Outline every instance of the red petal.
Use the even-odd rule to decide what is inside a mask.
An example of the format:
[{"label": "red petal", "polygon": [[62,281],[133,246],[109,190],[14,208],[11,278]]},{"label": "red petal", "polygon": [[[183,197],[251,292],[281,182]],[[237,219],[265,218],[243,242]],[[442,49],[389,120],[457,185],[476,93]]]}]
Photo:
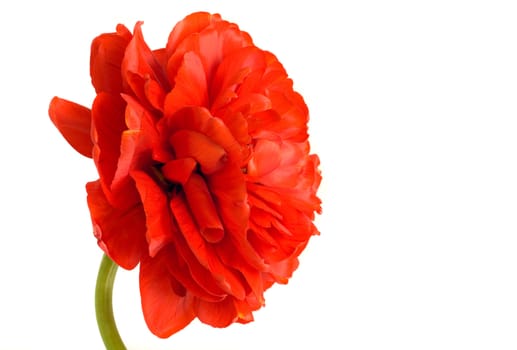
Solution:
[{"label": "red petal", "polygon": [[212,194],[225,229],[225,237],[216,247],[217,253],[220,254],[224,262],[239,269],[244,262],[258,269],[264,269],[264,264],[262,259],[256,252],[251,245],[247,238],[247,231],[249,227],[249,207],[247,200],[246,186],[243,175],[240,169],[233,164],[229,164],[221,170],[208,177],[207,181]]},{"label": "red petal", "polygon": [[175,245],[169,245],[162,250],[159,254],[162,255],[166,255],[166,260],[164,261],[170,274],[191,294],[200,299],[212,302],[222,300],[226,295],[216,284],[216,282],[213,277],[194,260],[192,261],[187,261],[188,255],[183,255],[184,251],[178,251],[178,245],[175,241]]},{"label": "red petal", "polygon": [[97,93],[102,92],[117,93],[122,92],[123,87],[121,71],[121,65],[126,48],[132,36],[128,29],[122,25],[117,25],[117,33],[108,33],[102,34],[93,40],[91,48],[90,65],[90,74],[92,78],[92,83]]},{"label": "red petal", "polygon": [[149,256],[154,257],[161,248],[173,240],[172,232],[173,228],[172,223],[172,219],[168,204],[168,200],[167,196],[160,187],[156,184],[154,180],[145,173],[141,171],[132,171],[131,176],[135,181],[143,206],[145,212],[146,224],[146,237],[149,247]]},{"label": "red petal", "polygon": [[169,272],[167,268],[166,255],[159,255],[155,258],[149,258],[142,261],[140,267],[140,288],[142,307],[145,320],[152,333],[159,337],[166,338],[182,329],[190,323],[195,317],[194,306],[194,297],[183,288],[173,277]]},{"label": "red petal", "polygon": [[299,264],[297,257],[293,257],[279,262],[270,264],[269,272],[274,278],[277,283],[287,284],[289,279],[297,268]]},{"label": "red petal", "polygon": [[183,37],[181,41],[176,44],[172,44],[170,49],[167,50],[170,56],[167,66],[167,74],[170,80],[174,80],[184,55],[188,52],[194,52],[200,57],[203,64],[206,76],[209,82],[212,78],[215,70],[225,56],[237,49],[244,47],[253,45],[251,38],[247,33],[240,31],[236,25],[225,21],[217,21],[206,27],[204,27],[194,34]]},{"label": "red petal", "polygon": [[197,304],[196,311],[197,316],[201,322],[212,326],[221,328],[226,327],[235,322],[238,318],[236,307],[231,297],[226,297],[223,301],[217,302],[208,302],[200,300]]},{"label": "red petal", "polygon": [[240,264],[238,268],[246,280],[246,281],[250,287],[256,301],[261,305],[265,305],[265,301],[263,295],[264,290],[264,286],[262,278],[262,272],[254,267],[252,267],[247,264]]},{"label": "red petal", "polygon": [[125,111],[126,103],[120,96],[106,93],[99,93],[94,101],[92,109],[92,120],[94,148],[93,153],[93,157],[98,170],[103,188],[109,200],[112,200],[110,187],[116,171],[120,152],[121,139],[123,131],[127,129],[125,122]]},{"label": "red petal", "polygon": [[172,182],[179,183],[183,185],[188,179],[197,166],[197,162],[192,158],[182,158],[180,159],[175,159],[168,162],[161,168],[162,173],[166,179]]},{"label": "red petal", "polygon": [[250,223],[250,230],[248,233],[248,238],[250,242],[259,255],[264,257],[265,263],[268,264],[272,261],[278,261],[284,259],[286,255],[282,250],[279,245],[274,238],[270,235],[266,229],[255,224],[253,220]]},{"label": "red petal", "polygon": [[224,164],[226,160],[226,153],[223,148],[201,133],[188,130],[181,130],[176,132],[170,137],[170,141],[175,153],[178,158],[193,158],[199,163],[203,174],[210,174],[220,169]]},{"label": "red petal", "polygon": [[56,127],[67,141],[76,151],[85,156],[91,158],[93,145],[91,138],[91,111],[87,108],[73,102],[56,97],[55,97],[50,101],[49,112],[49,116]]},{"label": "red petal", "polygon": [[98,244],[111,259],[124,268],[131,269],[137,265],[146,248],[145,235],[145,216],[142,206],[129,203],[123,208],[116,208],[110,205],[102,189],[99,181],[87,183],[86,187],[88,194],[88,204],[94,229],[94,233],[98,240]]},{"label": "red petal", "polygon": [[232,164],[229,164],[220,171],[213,174],[207,179],[211,193],[213,195],[225,224],[232,231],[240,234],[246,230],[249,216],[249,208],[246,199],[246,190],[245,179],[240,169]]},{"label": "red petal", "polygon": [[216,144],[220,146],[227,152],[228,160],[240,163],[244,154],[247,154],[233,136],[231,132],[221,119],[212,116],[206,108],[196,107],[188,107],[180,110],[170,117],[162,119],[169,129],[168,134],[172,135],[175,131],[184,130],[182,129],[196,131],[206,136]]},{"label": "red petal", "polygon": [[[195,295],[207,301],[221,301],[228,293],[220,287],[220,284],[217,280],[215,275],[204,266],[200,262],[186,241],[185,238],[179,230],[174,230],[174,246],[176,249],[176,255],[181,257],[188,267],[184,268],[190,273],[191,278],[197,285],[203,289],[204,293],[199,293]],[[176,265],[180,266],[173,259],[170,259],[174,266],[169,266],[170,269]]]},{"label": "red petal", "polygon": [[[265,68],[264,53],[263,51],[253,46],[242,48],[236,50],[222,60],[216,71],[210,87],[213,102],[211,108],[215,110],[219,109],[226,105],[230,100],[240,94],[240,96],[255,92],[263,92],[263,88],[259,83]],[[250,74],[255,77],[252,85],[253,91],[248,91],[244,90],[240,87],[243,82],[250,80]],[[239,88],[239,94],[236,93]]]},{"label": "red petal", "polygon": [[251,94],[242,95],[237,99],[232,102],[226,107],[233,111],[238,111],[242,113],[247,116],[253,114],[271,109],[272,107],[272,103],[270,99],[262,94],[256,93],[249,93]]},{"label": "red petal", "polygon": [[253,45],[251,38],[247,33],[240,31],[237,25],[224,21],[213,24],[214,28],[204,29],[197,38],[198,42],[198,53],[204,63],[206,74],[209,81],[212,78],[218,65],[220,64],[224,57],[241,48]]},{"label": "red petal", "polygon": [[197,12],[187,16],[181,21],[176,24],[174,28],[170,34],[168,39],[167,48],[168,56],[170,57],[180,43],[187,37],[192,34],[201,32],[204,29],[211,24],[222,20],[219,14],[212,14],[205,12]]},{"label": "red petal", "polygon": [[163,88],[159,83],[154,80],[147,80],[144,85],[144,91],[145,95],[151,106],[160,111],[163,112],[164,108],[164,103],[166,94]]},{"label": "red petal", "polygon": [[200,175],[193,173],[185,184],[184,189],[188,204],[195,219],[202,235],[209,243],[217,243],[224,237],[224,229],[219,217],[211,195],[204,180]]},{"label": "red petal", "polygon": [[226,113],[223,115],[218,115],[218,116],[229,130],[235,139],[241,146],[240,152],[241,154],[241,166],[245,167],[251,155],[251,138],[248,132],[248,126],[246,118],[240,112],[236,112],[226,109]]},{"label": "red petal", "polygon": [[274,110],[279,114],[280,118],[277,123],[266,126],[266,129],[275,133],[277,137],[281,136],[283,140],[288,140],[298,142],[302,142],[306,140],[308,136],[307,131],[307,124],[309,117],[307,107],[300,95],[299,95],[291,91],[270,91],[269,96],[272,102]]},{"label": "red petal", "polygon": [[179,195],[173,197],[170,203],[171,210],[178,224],[180,230],[190,248],[200,263],[212,273],[213,277],[217,280],[219,287],[228,293],[233,295],[238,299],[243,299],[246,295],[243,283],[235,272],[222,264],[217,254],[214,250],[212,245],[207,243],[202,236],[192,218],[189,210],[186,205],[184,197]]},{"label": "red petal", "polygon": [[[142,99],[146,99],[145,92],[145,82],[148,78],[157,81],[165,91],[170,89],[168,81],[164,70],[158,60],[145,42],[143,36],[141,29],[142,22],[137,22],[134,29],[134,35],[127,47],[124,58],[122,62],[122,73],[128,80],[128,82],[135,94]],[[135,75],[142,79],[130,79],[134,75]]]},{"label": "red petal", "polygon": [[238,319],[235,321],[243,324],[248,323],[254,320],[252,312],[258,309],[263,306],[263,305],[253,300],[253,295],[249,294],[245,300],[233,300],[237,311]]},{"label": "red petal", "polygon": [[170,116],[183,107],[188,106],[193,106],[208,107],[208,100],[207,81],[203,65],[198,55],[193,52],[188,52],[183,56],[183,60],[174,79],[175,83],[174,87],[166,97],[165,101],[164,114]]},{"label": "red petal", "polygon": [[129,172],[133,169],[141,169],[150,166],[152,162],[151,155],[153,144],[158,142],[158,134],[154,127],[154,121],[152,115],[133,98],[130,95],[121,95],[127,103],[125,110],[125,123],[128,129],[123,131],[120,143],[120,153],[115,174],[113,180],[112,189],[129,176]]},{"label": "red petal", "polygon": [[267,140],[258,140],[255,145],[253,155],[250,160],[248,164],[248,172],[247,172],[250,177],[259,177],[272,171],[278,167],[280,163],[280,157],[282,156],[280,152],[280,148],[279,143]]}]

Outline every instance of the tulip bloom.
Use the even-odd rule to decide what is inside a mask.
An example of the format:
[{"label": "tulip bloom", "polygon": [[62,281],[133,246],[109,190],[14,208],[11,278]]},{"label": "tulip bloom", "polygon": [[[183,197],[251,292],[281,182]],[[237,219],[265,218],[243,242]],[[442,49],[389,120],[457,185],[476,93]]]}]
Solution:
[{"label": "tulip bloom", "polygon": [[293,85],[282,65],[273,54],[256,47],[248,34],[216,14],[194,13],[179,22],[172,31],[164,48],[151,50],[143,39],[142,23],[137,23],[132,32],[122,25],[117,26],[116,32],[102,34],[92,41],[90,71],[96,96],[90,108],[56,97],[51,101],[49,111],[51,119],[70,145],[83,155],[92,158],[100,178],[86,185],[88,203],[95,236],[101,249],[117,264],[128,270],[140,265],[139,279],[143,313],[149,329],[158,337],[167,337],[182,329],[195,318],[214,327],[225,327],[235,322],[245,323],[253,320],[253,312],[264,306],[264,291],[276,283],[285,284],[298,266],[298,258],[312,236],[319,233],[313,223],[315,212],[320,212],[320,201],[316,194],[321,179],[318,156],[310,153],[307,125],[309,114],[302,96],[293,90]]}]

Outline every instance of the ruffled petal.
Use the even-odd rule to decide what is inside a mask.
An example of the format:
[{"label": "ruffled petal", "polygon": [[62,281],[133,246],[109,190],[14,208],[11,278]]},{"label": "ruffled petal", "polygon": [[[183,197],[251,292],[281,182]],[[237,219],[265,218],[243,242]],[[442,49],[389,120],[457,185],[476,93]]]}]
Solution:
[{"label": "ruffled petal", "polygon": [[284,140],[287,140],[295,142],[302,142],[306,141],[308,137],[307,128],[307,124],[309,117],[306,105],[298,94],[292,93],[290,94],[283,91],[279,92],[271,90],[268,95],[272,103],[272,107],[279,116],[275,123],[262,124],[263,128],[263,131],[276,138],[280,137]]},{"label": "ruffled petal", "polygon": [[128,29],[124,25],[118,24],[116,33],[106,33],[102,34],[93,40],[91,47],[90,66],[90,74],[92,79],[92,83],[97,93],[102,92],[115,93],[119,93],[123,91],[123,82],[121,72],[121,65],[126,48],[132,37]]},{"label": "ruffled petal", "polygon": [[170,273],[167,267],[167,256],[164,254],[160,254],[153,258],[148,258],[143,260],[140,265],[140,290],[142,306],[145,321],[152,333],[159,337],[164,338],[168,337],[182,329],[190,323],[195,317],[194,303],[195,299]]},{"label": "ruffled petal", "polygon": [[122,208],[116,208],[111,205],[104,194],[99,181],[87,183],[86,187],[88,195],[87,199],[93,225],[95,235],[98,240],[98,244],[109,257],[119,265],[126,269],[133,269],[139,262],[146,249],[145,234],[146,229],[145,224],[146,219],[144,211],[141,205],[137,203],[127,203],[127,206]]},{"label": "ruffled petal", "polygon": [[208,302],[201,300],[198,301],[196,309],[196,314],[200,321],[211,326],[221,328],[226,327],[237,320],[238,316],[236,307],[231,297],[226,297],[223,301],[217,302]]},{"label": "ruffled petal", "polygon": [[252,312],[259,309],[263,304],[256,302],[252,294],[249,294],[245,300],[238,300],[234,299],[233,301],[235,305],[237,312],[238,319],[235,321],[244,324],[254,321],[254,318]]},{"label": "ruffled petal", "polygon": [[206,136],[214,143],[223,148],[226,152],[228,157],[228,161],[235,162],[240,164],[243,158],[248,156],[249,150],[241,145],[234,137],[231,132],[221,119],[212,116],[206,108],[198,107],[187,107],[178,111],[170,117],[162,119],[161,123],[166,124],[166,127],[162,127],[171,135],[180,130],[189,130],[196,131]]},{"label": "ruffled petal", "polygon": [[167,162],[161,169],[164,177],[168,180],[172,182],[177,183],[184,185],[187,181],[197,166],[197,162],[192,158],[182,158],[180,159],[175,159]]},{"label": "ruffled petal", "polygon": [[101,182],[106,195],[111,202],[111,185],[116,171],[120,153],[121,138],[123,131],[127,129],[125,122],[125,112],[126,104],[121,96],[105,93],[99,93],[94,101],[92,109],[92,137],[94,142],[93,157],[98,170]]},{"label": "ruffled petal", "polygon": [[154,257],[158,252],[162,248],[173,240],[172,229],[173,231],[172,219],[168,204],[168,199],[166,193],[158,186],[154,180],[145,173],[141,171],[133,171],[130,176],[135,180],[136,188],[138,189],[145,213],[146,223],[146,236],[150,256]]},{"label": "ruffled petal", "polygon": [[225,230],[225,237],[215,248],[218,255],[228,264],[239,270],[245,263],[258,269],[264,269],[264,264],[263,259],[255,251],[247,238],[247,231],[249,227],[249,205],[247,201],[247,197],[245,179],[244,175],[239,168],[232,164],[228,164],[222,170],[215,173],[208,177],[207,181],[212,195],[217,206],[220,217],[223,222]]},{"label": "ruffled petal", "polygon": [[[179,230],[173,230],[174,240],[174,245],[176,258],[172,258],[169,267],[172,271],[175,269],[182,268],[189,273],[192,281],[197,284],[195,291],[197,291],[196,296],[204,300],[213,302],[223,300],[229,293],[222,288],[221,289],[220,283],[212,271],[203,266],[194,253],[185,238]],[[184,264],[176,263],[176,259],[180,258],[183,258]],[[202,292],[198,291],[200,287],[204,291]]]},{"label": "ruffled petal", "polygon": [[[170,89],[169,83],[164,70],[157,59],[144,40],[141,28],[143,22],[137,22],[134,29],[134,35],[132,39],[128,44],[122,64],[121,70],[129,85],[135,94],[143,101],[147,100],[145,92],[149,93],[149,86],[146,90],[146,82],[150,79],[155,81],[159,84],[153,87],[154,90],[160,87],[166,91]],[[151,102],[156,101],[155,97],[151,97]],[[163,96],[163,91],[159,93]]]},{"label": "ruffled petal", "polygon": [[265,140],[258,140],[255,145],[253,155],[248,164],[247,173],[249,177],[254,178],[259,178],[264,175],[269,173],[274,170],[279,166],[281,161],[280,158],[282,156],[280,152],[280,147],[278,143],[273,141]]},{"label": "ruffled petal", "polygon": [[290,277],[292,276],[293,272],[297,269],[299,265],[299,260],[295,257],[291,257],[293,258],[283,260],[279,262],[273,263],[269,265],[269,274],[274,278],[275,282],[282,284],[287,284]]},{"label": "ruffled petal", "polygon": [[173,197],[170,203],[171,210],[176,220],[178,227],[186,242],[199,262],[208,270],[211,272],[221,289],[239,299],[243,299],[246,294],[245,287],[243,282],[236,271],[225,266],[221,261],[212,244],[208,244],[201,234],[191,215],[185,199],[183,195],[179,195]]},{"label": "ruffled petal", "polygon": [[87,108],[70,101],[56,97],[51,100],[48,113],[51,119],[54,124],[66,140],[77,152],[87,157],[92,158],[93,143],[91,139],[91,111]]},{"label": "ruffled petal", "polygon": [[176,51],[178,46],[184,39],[190,35],[200,32],[213,23],[217,22],[222,21],[220,15],[216,14],[211,14],[207,12],[197,12],[187,16],[181,21],[176,24],[174,28],[171,32],[169,36],[166,48],[169,57]]},{"label": "ruffled petal", "polygon": [[188,52],[183,56],[183,60],[174,79],[175,83],[174,88],[167,95],[165,99],[164,115],[169,116],[173,114],[178,110],[186,106],[193,106],[208,107],[208,94],[206,77],[203,65],[198,55],[193,52]]},{"label": "ruffled petal", "polygon": [[154,80],[145,80],[144,87],[144,92],[145,96],[152,107],[162,112],[164,111],[164,107],[166,94],[164,89],[159,83]]},{"label": "ruffled petal", "polygon": [[[249,93],[258,92],[263,92],[264,89],[253,82],[258,83],[262,77],[265,67],[264,52],[257,48],[252,46],[240,48],[224,58],[218,66],[211,83],[212,103],[211,109],[216,111],[224,107],[233,99],[237,97],[241,98]],[[242,84],[248,82],[247,86],[251,86],[253,90],[243,89]]]},{"label": "ruffled petal", "polygon": [[217,243],[224,237],[224,229],[218,214],[218,212],[212,197],[204,180],[200,175],[193,173],[184,186],[185,195],[191,211],[199,227],[201,235],[210,243]]},{"label": "ruffled petal", "polygon": [[120,142],[120,154],[111,185],[111,191],[117,191],[124,183],[128,182],[130,170],[139,169],[147,168],[153,164],[152,156],[153,146],[159,146],[160,142],[159,137],[154,127],[154,123],[152,115],[133,98],[127,95],[121,95],[127,104],[125,110],[125,123],[128,129],[123,131]]},{"label": "ruffled petal", "polygon": [[198,40],[198,52],[204,64],[208,81],[211,81],[216,69],[223,59],[223,58],[232,53],[236,50],[253,45],[251,38],[247,33],[240,30],[237,25],[224,21],[213,23],[213,28],[208,28],[202,31],[196,39]]},{"label": "ruffled petal", "polygon": [[188,52],[194,52],[201,58],[207,79],[207,83],[211,81],[217,67],[225,56],[240,48],[254,45],[251,38],[247,33],[240,31],[237,25],[224,21],[214,21],[197,33],[184,36],[181,41],[174,41],[178,43],[169,45],[174,47],[174,51],[168,49],[168,53],[170,53],[169,60],[167,64],[167,75],[171,81],[175,78],[184,56]]},{"label": "ruffled petal", "polygon": [[206,136],[198,132],[187,130],[180,130],[171,135],[170,140],[177,158],[193,158],[199,163],[202,173],[207,175],[219,170],[225,164],[227,157],[225,150],[223,148]]},{"label": "ruffled petal", "polygon": [[186,290],[197,298],[208,301],[213,302],[222,300],[226,295],[217,285],[209,282],[214,282],[213,278],[206,280],[202,279],[208,277],[208,275],[204,269],[194,260],[190,262],[188,254],[186,256],[184,250],[180,250],[180,242],[174,244],[166,247],[159,253],[168,256],[164,262],[169,272]]}]

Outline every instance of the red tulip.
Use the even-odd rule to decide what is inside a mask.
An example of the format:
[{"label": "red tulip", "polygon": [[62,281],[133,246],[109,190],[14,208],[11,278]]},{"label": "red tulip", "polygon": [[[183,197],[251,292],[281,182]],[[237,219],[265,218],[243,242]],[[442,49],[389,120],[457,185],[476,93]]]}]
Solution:
[{"label": "red tulip", "polygon": [[140,264],[140,288],[144,317],[151,331],[158,336],[167,337],[188,325],[196,317],[205,323],[217,327],[225,327],[234,322],[246,323],[253,319],[252,313],[264,305],[264,291],[275,283],[286,283],[298,265],[298,257],[317,230],[313,223],[314,213],[320,211],[320,201],[316,195],[320,180],[318,156],[310,154],[307,129],[308,110],[302,97],[296,92],[282,65],[272,53],[257,48],[249,35],[216,14],[194,13],[177,24],[170,34],[165,49],[151,50],[144,41],[139,22],[132,33],[121,24],[115,33],[103,34],[94,39],[91,49],[90,71],[96,96],[90,109],[57,97],[51,101],[49,111],[51,119],[68,142],[82,155],[93,158],[99,174],[99,180],[87,184],[88,202],[95,235],[102,250],[121,267],[131,269]]}]

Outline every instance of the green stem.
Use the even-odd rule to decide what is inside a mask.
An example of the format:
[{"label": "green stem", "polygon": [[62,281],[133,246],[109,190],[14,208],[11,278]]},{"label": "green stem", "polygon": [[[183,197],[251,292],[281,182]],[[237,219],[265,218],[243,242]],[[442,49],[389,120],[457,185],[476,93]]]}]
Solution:
[{"label": "green stem", "polygon": [[98,274],[95,292],[95,305],[97,321],[100,333],[107,350],[127,350],[120,336],[115,323],[112,304],[112,298],[113,286],[118,266],[108,257],[105,254],[102,259]]}]

